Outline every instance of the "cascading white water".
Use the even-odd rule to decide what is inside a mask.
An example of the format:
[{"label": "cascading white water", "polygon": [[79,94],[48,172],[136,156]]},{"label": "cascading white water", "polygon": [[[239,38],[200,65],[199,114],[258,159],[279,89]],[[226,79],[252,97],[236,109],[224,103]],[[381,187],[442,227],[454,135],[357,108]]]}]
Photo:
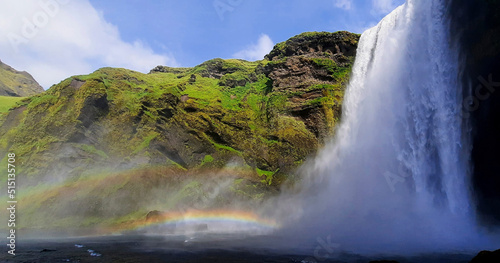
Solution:
[{"label": "cascading white water", "polygon": [[313,164],[305,168],[308,175],[299,198],[293,197],[291,207],[301,206],[301,218],[293,223],[293,233],[313,240],[329,237],[342,249],[360,252],[424,252],[460,249],[476,249],[485,248],[475,226],[474,213],[469,201],[469,140],[466,127],[461,116],[462,89],[459,82],[459,66],[458,48],[451,46],[444,0],[408,0],[380,22],[377,26],[365,32],[360,41],[350,83],[345,97],[343,121],[337,131],[334,139],[318,156]]}]

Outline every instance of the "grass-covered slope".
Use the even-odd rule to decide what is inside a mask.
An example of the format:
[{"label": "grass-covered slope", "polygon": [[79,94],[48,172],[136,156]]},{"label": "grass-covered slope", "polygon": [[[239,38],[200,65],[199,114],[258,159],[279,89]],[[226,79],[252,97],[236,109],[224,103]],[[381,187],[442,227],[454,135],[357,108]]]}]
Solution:
[{"label": "grass-covered slope", "polygon": [[6,96],[23,97],[35,95],[44,92],[43,88],[37,83],[29,73],[25,72],[20,72],[5,64],[0,61],[0,96]]},{"label": "grass-covered slope", "polygon": [[[7,152],[15,152],[25,187],[42,187],[43,191],[36,196],[26,196],[27,200],[37,200],[36,206],[30,206],[31,212],[40,207],[53,206],[62,196],[58,190],[74,187],[78,181],[96,174],[115,174],[123,170],[162,167],[171,171],[184,171],[187,180],[190,174],[199,174],[216,169],[244,169],[231,175],[246,178],[239,187],[229,187],[234,194],[255,200],[261,200],[262,196],[279,184],[329,137],[340,117],[344,91],[353,61],[359,35],[339,31],[338,33],[309,33],[297,36],[286,42],[278,44],[265,60],[254,62],[231,59],[214,59],[192,68],[172,68],[160,66],[145,74],[124,69],[104,68],[88,75],[71,77],[52,87],[44,93],[22,101],[17,107],[0,116],[0,155],[5,157]],[[86,200],[97,197],[92,192],[98,188],[99,198],[112,198],[120,188],[130,196],[138,195],[134,189],[142,189],[142,184],[155,188],[151,182],[158,174],[138,172],[142,180],[130,179],[131,174],[125,174],[126,182],[134,182],[135,187],[116,187],[88,186],[71,192],[79,193],[78,199]],[[131,209],[117,213],[124,216],[135,210]],[[101,216],[89,210],[88,215],[94,217]],[[56,183],[59,188],[49,188]],[[155,187],[167,184],[163,181]],[[47,189],[39,185],[48,184]]]},{"label": "grass-covered slope", "polygon": [[16,106],[20,102],[25,98],[21,97],[16,97],[4,96],[0,96],[0,114],[2,113],[6,113],[12,108]]},{"label": "grass-covered slope", "polygon": [[[314,32],[297,36],[286,42],[278,44],[271,54],[290,45],[296,50],[312,44],[301,55],[275,56],[259,62],[214,59],[190,69],[173,69],[159,66],[148,75],[124,69],[103,68],[89,75],[71,77],[54,86],[44,93],[31,98],[16,110],[10,112],[0,130],[2,149],[16,152],[25,165],[27,174],[37,176],[48,168],[69,163],[78,166],[70,172],[75,174],[87,164],[93,166],[119,162],[122,166],[149,165],[171,165],[189,168],[202,166],[213,167],[222,167],[231,162],[270,172],[280,171],[288,172],[317,149],[323,139],[331,134],[333,126],[339,119],[344,90],[353,60],[357,36],[344,32],[334,33],[317,33],[318,39],[324,42],[324,37],[333,36],[324,48],[315,43],[302,42],[296,47],[295,40],[303,38],[308,39]],[[336,39],[347,39],[348,43],[342,43],[350,53],[342,53]],[[314,53],[314,48],[323,49]]]}]

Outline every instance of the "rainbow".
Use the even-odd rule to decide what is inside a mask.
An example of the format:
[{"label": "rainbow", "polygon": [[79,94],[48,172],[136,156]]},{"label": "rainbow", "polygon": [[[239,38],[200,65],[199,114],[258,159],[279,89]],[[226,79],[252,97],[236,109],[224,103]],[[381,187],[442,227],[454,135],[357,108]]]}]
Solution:
[{"label": "rainbow", "polygon": [[137,220],[122,226],[115,230],[121,232],[145,229],[156,226],[171,226],[205,224],[231,224],[243,227],[256,227],[262,229],[270,230],[278,228],[279,226],[275,221],[268,219],[262,218],[252,212],[232,210],[219,210],[201,211],[195,210],[197,211],[177,212],[166,212],[149,219]]}]

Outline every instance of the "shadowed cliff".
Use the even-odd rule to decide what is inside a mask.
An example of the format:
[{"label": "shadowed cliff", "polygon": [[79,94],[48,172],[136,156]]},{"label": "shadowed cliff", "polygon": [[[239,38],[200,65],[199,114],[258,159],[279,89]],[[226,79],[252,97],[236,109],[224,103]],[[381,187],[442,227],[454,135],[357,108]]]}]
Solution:
[{"label": "shadowed cliff", "polygon": [[473,166],[473,184],[478,210],[483,221],[496,224],[500,223],[500,101],[500,49],[500,1],[494,0],[469,1],[463,0],[450,0],[450,15],[452,23],[452,33],[456,40],[461,45],[463,62],[462,69],[464,73],[462,81],[465,87],[464,96],[465,101],[463,106],[464,118],[470,120],[473,128],[472,162]]}]

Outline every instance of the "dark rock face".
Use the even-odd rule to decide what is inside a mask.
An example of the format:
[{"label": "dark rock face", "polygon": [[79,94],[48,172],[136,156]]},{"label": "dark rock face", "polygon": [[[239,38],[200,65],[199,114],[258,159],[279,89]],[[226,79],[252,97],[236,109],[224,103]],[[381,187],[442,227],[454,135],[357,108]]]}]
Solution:
[{"label": "dark rock face", "polygon": [[4,96],[23,97],[32,96],[43,92],[44,90],[33,78],[29,73],[25,72],[18,71],[0,61],[0,96]]},{"label": "dark rock face", "polygon": [[471,122],[473,129],[472,161],[473,165],[473,184],[478,211],[482,219],[486,223],[500,224],[500,97],[500,49],[500,2],[488,0],[471,1],[465,0],[449,0],[452,25],[452,35],[460,45],[463,63],[462,68],[464,73],[462,81],[465,87],[464,95],[465,101],[463,108],[464,118]]},{"label": "dark rock face", "polygon": [[[335,93],[335,99],[331,101],[331,112],[326,114],[332,116],[341,116],[343,96],[348,79],[348,74],[354,61],[358,41],[360,36],[352,33],[342,31],[333,33],[326,32],[314,33],[303,33],[276,45],[272,51],[265,57],[272,61],[264,67],[263,72],[272,80],[272,90],[292,94],[288,99],[287,110],[293,116],[302,120],[306,125],[307,129],[314,133],[321,141],[331,136],[332,124],[339,120],[331,119],[323,122],[325,112],[310,101],[319,101],[329,92]],[[324,87],[334,84],[329,91],[319,87]]]},{"label": "dark rock face", "polygon": [[108,102],[105,94],[94,94],[86,98],[84,102],[84,105],[81,110],[78,119],[82,124],[86,129],[93,123],[99,119],[99,117],[103,116],[108,112],[109,108]]},{"label": "dark rock face", "polygon": [[497,250],[492,252],[490,251],[482,251],[475,257],[469,262],[472,263],[496,263],[500,262],[500,250]]},{"label": "dark rock face", "polygon": [[229,66],[225,63],[223,59],[217,58],[205,62],[200,65],[199,66],[200,69],[198,73],[203,77],[208,78],[216,79],[220,79],[225,75],[234,73],[240,70],[240,68],[236,67]]},{"label": "dark rock face", "polygon": [[272,60],[280,59],[284,57],[304,55],[313,57],[324,56],[335,56],[339,57],[346,56],[354,56],[356,52],[356,45],[360,36],[344,31],[334,33],[324,32],[314,34],[308,33],[303,33],[277,45],[266,57],[267,59]]},{"label": "dark rock face", "polygon": [[84,82],[86,81],[82,81],[74,79],[74,81],[73,79],[70,85],[70,87],[76,90],[77,90],[86,83]]}]

